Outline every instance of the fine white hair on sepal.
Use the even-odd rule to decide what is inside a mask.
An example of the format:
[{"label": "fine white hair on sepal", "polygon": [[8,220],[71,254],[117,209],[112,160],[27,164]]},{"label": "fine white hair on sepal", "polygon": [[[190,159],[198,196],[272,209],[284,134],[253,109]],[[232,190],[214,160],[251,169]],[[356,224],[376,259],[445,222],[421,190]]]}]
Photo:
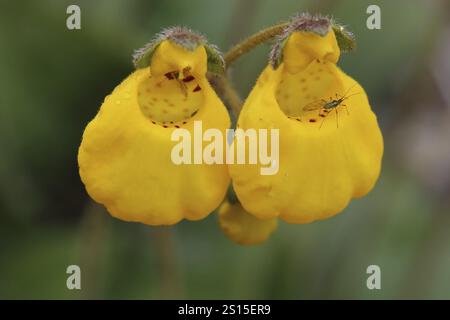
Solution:
[{"label": "fine white hair on sepal", "polygon": [[337,23],[333,17],[320,15],[312,15],[308,13],[301,13],[293,16],[289,21],[282,33],[276,37],[273,45],[269,54],[269,62],[275,70],[283,60],[283,50],[287,40],[292,33],[298,31],[315,33],[321,36],[325,36],[332,30],[335,32],[337,41],[340,48],[343,52],[351,51],[355,47],[355,43],[353,34],[347,30],[343,25]]},{"label": "fine white hair on sepal", "polygon": [[135,50],[133,57],[133,63],[137,69],[138,68],[146,67],[150,62],[151,56],[161,42],[165,40],[169,40],[178,45],[190,51],[194,51],[198,46],[203,45],[207,51],[208,57],[208,62],[212,64],[217,64],[223,68],[225,63],[222,54],[217,46],[209,43],[204,35],[185,26],[173,26],[164,29],[160,32],[148,43],[142,48]]}]

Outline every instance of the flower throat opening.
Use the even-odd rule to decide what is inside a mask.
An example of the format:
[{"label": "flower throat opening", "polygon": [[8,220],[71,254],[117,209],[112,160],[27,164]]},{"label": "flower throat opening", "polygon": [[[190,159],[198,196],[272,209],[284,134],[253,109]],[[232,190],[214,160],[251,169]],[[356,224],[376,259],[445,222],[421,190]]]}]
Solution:
[{"label": "flower throat opening", "polygon": [[336,99],[336,95],[343,94],[340,82],[337,80],[336,71],[336,66],[332,63],[325,60],[315,59],[307,67],[302,70],[295,73],[290,73],[284,70],[281,80],[278,85],[275,94],[276,99],[281,110],[291,119],[301,122],[314,124],[323,122],[320,120],[326,117],[334,117],[334,112],[330,109],[324,109],[325,104],[331,100]]},{"label": "flower throat opening", "polygon": [[191,73],[190,67],[187,67],[180,71],[176,70],[170,70],[163,75],[157,77],[151,76],[142,81],[138,86],[138,103],[144,115],[150,119],[153,123],[157,123],[163,125],[176,125],[185,124],[187,120],[194,116],[198,111],[203,102],[204,98],[203,90],[197,80]]}]

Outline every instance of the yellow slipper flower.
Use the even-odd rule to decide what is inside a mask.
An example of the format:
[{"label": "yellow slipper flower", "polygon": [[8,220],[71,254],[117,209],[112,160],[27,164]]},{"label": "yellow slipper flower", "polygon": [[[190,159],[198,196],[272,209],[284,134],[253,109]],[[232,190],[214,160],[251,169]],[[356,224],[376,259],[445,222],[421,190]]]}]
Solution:
[{"label": "yellow slipper flower", "polygon": [[229,176],[225,165],[175,165],[171,159],[172,149],[176,143],[170,139],[173,131],[182,127],[192,134],[195,121],[202,121],[203,129],[214,128],[224,131],[231,125],[226,109],[211,87],[206,78],[206,71],[218,72],[224,67],[216,48],[206,43],[204,38],[185,28],[172,28],[165,31],[154,41],[136,54],[134,61],[137,69],[107,96],[97,115],[86,127],[78,154],[80,176],[90,196],[96,201],[104,205],[113,216],[123,220],[140,222],[151,225],[172,225],[183,219],[195,220],[203,218],[219,206],[225,195],[229,182]]},{"label": "yellow slipper flower", "polygon": [[336,66],[341,49],[350,49],[354,46],[350,35],[327,18],[302,16],[295,19],[275,45],[271,55],[271,64],[265,68],[245,103],[238,119],[238,127],[244,130],[251,128],[260,129],[279,129],[279,171],[273,175],[260,175],[260,165],[236,164],[229,166],[235,192],[245,209],[259,218],[279,217],[290,223],[307,223],[332,216],[343,210],[352,198],[362,197],[372,189],[380,173],[383,150],[383,140],[375,115],[371,110],[367,96],[363,88],[353,79]]},{"label": "yellow slipper flower", "polygon": [[219,225],[227,237],[236,242],[242,245],[251,245],[260,244],[266,241],[269,237],[276,229],[278,225],[277,218],[271,218],[263,220],[259,219],[245,211],[239,203],[240,202],[232,203],[226,201],[219,207]]}]

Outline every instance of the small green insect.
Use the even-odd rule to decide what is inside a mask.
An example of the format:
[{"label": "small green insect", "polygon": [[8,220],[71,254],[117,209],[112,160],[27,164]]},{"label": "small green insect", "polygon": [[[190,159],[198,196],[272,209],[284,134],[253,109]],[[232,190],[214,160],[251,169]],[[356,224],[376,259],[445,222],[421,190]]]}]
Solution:
[{"label": "small green insect", "polygon": [[[330,112],[334,109],[336,113],[336,119],[337,127],[339,127],[338,112],[337,108],[341,105],[345,107],[348,115],[349,115],[348,106],[342,103],[350,97],[355,95],[360,94],[360,92],[354,93],[350,95],[347,95],[350,91],[356,84],[347,90],[345,94],[340,97],[336,92],[336,97],[334,100],[331,96],[329,101],[322,99],[314,101],[310,103],[303,107],[303,111],[312,111],[319,110],[319,116],[323,118],[321,125],[320,124],[319,129],[321,128],[326,117]],[[310,122],[316,122],[310,120]]]}]

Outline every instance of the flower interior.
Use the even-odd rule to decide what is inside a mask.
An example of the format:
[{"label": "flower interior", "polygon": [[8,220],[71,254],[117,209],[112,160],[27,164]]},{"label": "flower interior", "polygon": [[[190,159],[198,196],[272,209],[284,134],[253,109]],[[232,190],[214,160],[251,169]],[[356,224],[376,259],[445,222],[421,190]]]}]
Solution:
[{"label": "flower interior", "polygon": [[299,122],[322,125],[325,120],[336,122],[336,112],[344,111],[347,114],[347,99],[338,104],[333,108],[332,102],[337,100],[346,94],[346,88],[343,88],[336,75],[336,66],[331,62],[324,60],[315,59],[304,69],[295,73],[284,72],[282,78],[277,87],[275,95],[281,110],[291,119]]},{"label": "flower interior", "polygon": [[203,102],[203,94],[202,89],[196,78],[192,75],[190,66],[187,66],[181,70],[168,70],[165,74],[158,76],[151,76],[147,79],[141,82],[138,87],[138,103],[144,115],[150,119],[155,124],[159,124],[165,126],[178,126],[187,123],[185,122],[196,114]]}]

